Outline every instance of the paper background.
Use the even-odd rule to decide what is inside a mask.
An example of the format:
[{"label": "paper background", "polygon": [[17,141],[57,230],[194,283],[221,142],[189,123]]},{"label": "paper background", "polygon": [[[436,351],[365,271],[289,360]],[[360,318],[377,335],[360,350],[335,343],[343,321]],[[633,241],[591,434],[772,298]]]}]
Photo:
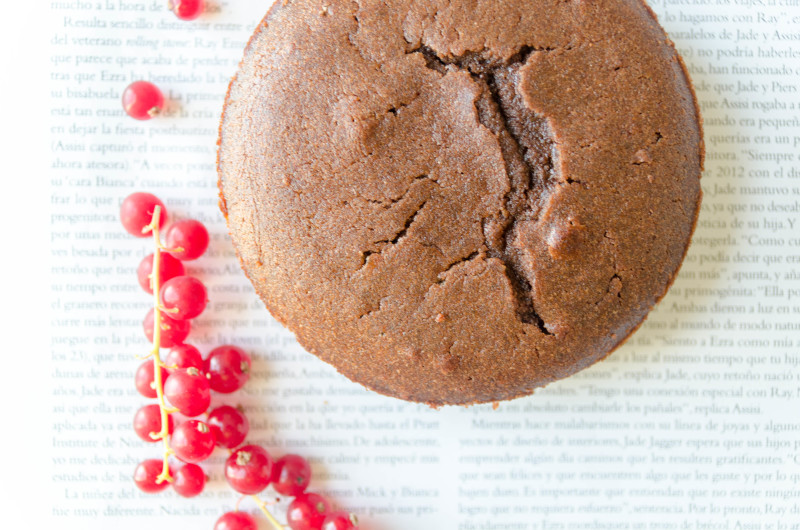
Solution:
[{"label": "paper background", "polygon": [[[8,78],[1,83],[10,108],[6,142],[11,198],[3,217],[9,233],[10,359],[8,395],[14,426],[27,434],[7,441],[11,470],[10,490],[21,499],[9,516],[14,523],[40,518],[61,528],[140,528],[146,525],[209,529],[218,515],[234,506],[235,497],[219,476],[224,453],[217,451],[207,467],[212,480],[203,496],[187,501],[169,493],[148,497],[135,491],[129,478],[137,461],[158,456],[159,448],[138,442],[129,426],[134,410],[146,402],[133,391],[134,356],[147,350],[138,325],[151,300],[136,287],[133,271],[150,245],[123,236],[115,217],[120,199],[137,188],[161,195],[173,214],[207,221],[214,237],[209,255],[189,268],[210,286],[212,304],[189,339],[204,351],[226,340],[246,347],[255,358],[255,375],[243,393],[224,402],[245,404],[253,427],[250,439],[277,454],[297,452],[312,459],[315,475],[311,489],[326,493],[336,505],[359,513],[367,529],[435,528],[492,529],[589,528],[789,528],[800,523],[800,420],[798,416],[800,320],[800,164],[797,153],[800,142],[800,7],[777,3],[652,3],[654,9],[688,63],[706,121],[707,162],[703,182],[705,199],[693,246],[675,286],[636,335],[606,361],[524,399],[499,405],[433,410],[368,393],[299,348],[288,333],[270,319],[236,265],[214,195],[214,143],[221,98],[249,34],[268,6],[261,2],[219,2],[219,10],[194,23],[180,22],[151,0],[48,1],[44,15],[12,10],[4,39]],[[137,78],[153,78],[176,102],[173,116],[141,124],[121,115],[118,99],[124,85]],[[43,304],[49,337],[42,333]],[[24,411],[12,405],[30,400]]]}]

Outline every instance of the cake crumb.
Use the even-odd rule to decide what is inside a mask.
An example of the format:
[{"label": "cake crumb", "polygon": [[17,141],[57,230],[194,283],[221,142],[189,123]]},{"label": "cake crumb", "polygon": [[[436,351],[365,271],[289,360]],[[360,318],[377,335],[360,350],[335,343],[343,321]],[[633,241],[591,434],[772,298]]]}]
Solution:
[{"label": "cake crumb", "polygon": [[634,154],[633,161],[633,165],[649,164],[653,161],[648,151],[644,149],[640,149]]}]

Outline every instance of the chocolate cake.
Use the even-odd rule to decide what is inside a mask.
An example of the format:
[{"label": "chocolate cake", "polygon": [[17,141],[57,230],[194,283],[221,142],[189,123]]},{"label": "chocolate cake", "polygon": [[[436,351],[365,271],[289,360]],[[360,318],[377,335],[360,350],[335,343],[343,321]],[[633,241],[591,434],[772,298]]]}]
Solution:
[{"label": "chocolate cake", "polygon": [[353,380],[383,394],[434,405],[487,402],[518,397],[603,359],[637,328],[674,279],[689,244],[699,208],[703,147],[700,118],[686,69],[651,10],[639,0],[520,0],[386,1],[278,0],[252,36],[228,93],[220,132],[218,165],[221,206],[243,268],[272,315],[295,334],[303,346]]}]

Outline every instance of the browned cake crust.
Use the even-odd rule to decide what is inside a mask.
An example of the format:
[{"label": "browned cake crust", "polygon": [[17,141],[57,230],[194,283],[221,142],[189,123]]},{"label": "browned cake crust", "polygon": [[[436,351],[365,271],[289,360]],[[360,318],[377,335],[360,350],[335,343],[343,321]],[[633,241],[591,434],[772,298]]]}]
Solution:
[{"label": "browned cake crust", "polygon": [[221,202],[242,266],[272,315],[296,334],[300,344],[352,379],[380,393],[435,405],[475,403],[514,398],[591,365],[617,347],[641,322],[670,285],[685,254],[699,209],[703,148],[700,120],[690,83],[680,59],[650,10],[639,0],[535,0],[387,1],[279,0],[252,37],[236,77],[231,83],[221,126],[218,167]]}]

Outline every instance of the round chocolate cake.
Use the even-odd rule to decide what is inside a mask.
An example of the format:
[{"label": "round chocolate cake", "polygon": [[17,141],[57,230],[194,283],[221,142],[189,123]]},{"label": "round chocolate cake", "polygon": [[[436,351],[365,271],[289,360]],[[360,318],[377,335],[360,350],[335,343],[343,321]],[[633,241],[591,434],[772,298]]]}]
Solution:
[{"label": "round chocolate cake", "polygon": [[303,346],[353,380],[383,394],[434,405],[488,402],[521,396],[603,359],[637,328],[674,279],[689,244],[699,207],[703,144],[698,110],[686,69],[649,8],[639,0],[361,0],[355,3],[318,0],[277,1],[251,38],[239,70],[230,87],[221,124],[218,167],[221,205],[243,268],[273,316],[295,333]]}]

